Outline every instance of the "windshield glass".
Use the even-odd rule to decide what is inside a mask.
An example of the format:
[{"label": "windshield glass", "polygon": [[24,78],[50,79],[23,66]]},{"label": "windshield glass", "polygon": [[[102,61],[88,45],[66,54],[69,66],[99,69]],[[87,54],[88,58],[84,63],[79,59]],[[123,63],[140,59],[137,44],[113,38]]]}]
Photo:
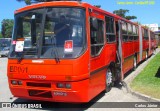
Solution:
[{"label": "windshield glass", "polygon": [[61,8],[51,8],[39,9],[23,12],[25,13],[17,14],[15,17],[15,21],[14,32],[13,36],[12,47],[10,51],[10,56],[11,58],[15,58],[23,55],[24,58],[75,58],[80,56],[84,52],[86,44],[85,29],[85,10],[80,8],[65,8],[59,7]]},{"label": "windshield glass", "polygon": [[10,57],[14,58],[15,57],[23,57],[21,56],[28,58],[26,57],[31,58],[31,57],[33,58],[37,57],[38,50],[39,44],[38,46],[38,42],[40,38],[40,34],[42,25],[42,21],[43,17],[44,9],[35,9],[37,10],[28,11],[15,15],[15,23],[14,27],[13,38],[10,51]]}]

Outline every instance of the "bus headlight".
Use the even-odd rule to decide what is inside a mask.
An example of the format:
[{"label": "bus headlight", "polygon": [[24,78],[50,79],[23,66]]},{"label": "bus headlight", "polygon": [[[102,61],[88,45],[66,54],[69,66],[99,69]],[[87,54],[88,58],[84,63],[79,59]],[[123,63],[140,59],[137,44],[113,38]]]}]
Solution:
[{"label": "bus headlight", "polygon": [[64,83],[57,83],[57,88],[64,88],[71,89],[71,84],[67,83],[66,84]]},{"label": "bus headlight", "polygon": [[64,88],[64,84],[60,83],[57,83],[57,88]]},{"label": "bus headlight", "polygon": [[11,80],[11,84],[13,85],[17,85],[18,84],[16,80]]},{"label": "bus headlight", "polygon": [[18,81],[18,85],[22,85],[22,81]]},{"label": "bus headlight", "polygon": [[11,80],[11,84],[14,85],[22,85],[24,83],[21,81]]}]

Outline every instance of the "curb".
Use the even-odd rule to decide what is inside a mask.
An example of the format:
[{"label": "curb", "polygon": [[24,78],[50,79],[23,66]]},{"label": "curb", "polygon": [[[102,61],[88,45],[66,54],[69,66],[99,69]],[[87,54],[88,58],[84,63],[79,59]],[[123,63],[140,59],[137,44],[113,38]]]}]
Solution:
[{"label": "curb", "polygon": [[159,47],[154,55],[153,55],[149,58],[148,59],[148,60],[143,62],[141,65],[141,67],[137,67],[138,70],[133,71],[133,72],[124,79],[123,84],[123,85],[126,89],[128,93],[130,93],[135,96],[139,98],[148,102],[160,102],[160,99],[157,99],[141,93],[134,91],[130,88],[130,84],[134,79],[144,68],[145,67],[146,67],[149,62],[154,58],[154,56],[160,52],[160,48]]},{"label": "curb", "polygon": [[146,95],[132,90],[129,86],[128,84],[128,87],[127,85],[128,89],[132,95],[133,95],[139,98],[148,102],[160,102],[160,99],[157,99]]}]

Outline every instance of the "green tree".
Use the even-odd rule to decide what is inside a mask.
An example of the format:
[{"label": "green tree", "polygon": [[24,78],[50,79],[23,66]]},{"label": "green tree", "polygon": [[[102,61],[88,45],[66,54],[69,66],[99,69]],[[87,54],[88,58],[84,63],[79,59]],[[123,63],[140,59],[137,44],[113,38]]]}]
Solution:
[{"label": "green tree", "polygon": [[101,8],[101,5],[94,5],[95,7],[100,8]]},{"label": "green tree", "polygon": [[11,38],[12,34],[13,26],[14,22],[13,19],[3,19],[2,22],[2,30],[1,30],[2,32],[2,36],[6,38]]},{"label": "green tree", "polygon": [[138,18],[135,16],[127,16],[125,17],[127,20],[136,19]]},{"label": "green tree", "polygon": [[19,2],[24,2],[28,5],[30,5],[32,0],[15,0]]},{"label": "green tree", "polygon": [[[30,5],[32,3],[40,2],[44,2],[57,1],[61,1],[59,0],[15,0],[19,2],[24,2],[28,5]],[[81,0],[76,0],[79,1],[83,1]]]},{"label": "green tree", "polygon": [[142,25],[141,22],[137,21],[135,22],[133,22],[139,25]]},{"label": "green tree", "polygon": [[[28,5],[32,4],[30,3],[40,2],[44,2],[55,1],[53,0],[15,0],[19,2],[24,2]],[[57,1],[58,1],[59,0],[57,0]]]},{"label": "green tree", "polygon": [[29,0],[25,0],[26,5],[27,4],[31,4],[31,1]]},{"label": "green tree", "polygon": [[2,38],[2,35],[0,31],[0,38]]},{"label": "green tree", "polygon": [[129,13],[129,10],[125,9],[118,9],[120,10],[116,10],[112,12],[117,15],[127,19],[127,20],[136,19],[138,18],[135,16],[126,16],[126,13]]}]

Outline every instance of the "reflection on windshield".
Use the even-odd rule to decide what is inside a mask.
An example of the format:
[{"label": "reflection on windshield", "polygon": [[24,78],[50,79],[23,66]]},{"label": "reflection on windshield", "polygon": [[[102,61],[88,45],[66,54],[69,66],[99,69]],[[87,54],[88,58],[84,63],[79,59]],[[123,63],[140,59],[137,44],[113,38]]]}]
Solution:
[{"label": "reflection on windshield", "polygon": [[[56,48],[58,55],[59,58],[75,58],[81,54],[84,50],[83,47],[85,43],[84,29],[85,25],[85,15],[84,10],[76,8],[49,8],[46,15],[45,26],[45,32],[43,38],[42,53],[41,57],[44,58],[50,58],[54,56],[52,53],[54,49],[55,48]],[[72,45],[70,48],[73,51],[69,51],[67,52],[65,45],[66,42],[70,40],[72,40],[73,47]]]},{"label": "reflection on windshield", "polygon": [[15,15],[15,23],[13,37],[12,46],[10,50],[10,56],[8,56],[14,58],[17,57],[24,57],[35,58],[37,57],[38,47],[38,41],[40,37],[42,22],[43,15],[44,9],[35,9],[37,10],[30,11],[26,11],[26,12]]},{"label": "reflection on windshield", "polygon": [[[64,8],[60,7],[62,8],[35,9],[37,10],[28,11],[19,14],[15,16],[15,21],[14,32],[13,36],[12,47],[10,51],[10,57],[15,58],[22,55],[27,58],[38,58],[36,57],[45,58],[75,58],[79,56],[84,52],[86,44],[85,31],[85,11],[84,9],[76,8]],[[44,25],[43,27],[43,23],[44,21]]]},{"label": "reflection on windshield", "polygon": [[24,43],[24,47],[32,47],[31,40],[31,38],[27,38],[29,39],[25,39]]}]

